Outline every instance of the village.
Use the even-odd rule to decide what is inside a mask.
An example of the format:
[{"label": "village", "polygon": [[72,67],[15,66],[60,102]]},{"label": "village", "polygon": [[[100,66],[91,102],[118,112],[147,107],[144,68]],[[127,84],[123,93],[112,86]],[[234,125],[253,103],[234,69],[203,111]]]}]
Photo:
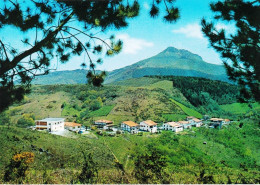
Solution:
[{"label": "village", "polygon": [[95,120],[91,128],[87,128],[81,124],[73,122],[66,122],[64,118],[47,118],[40,120],[36,120],[36,126],[32,129],[40,130],[44,130],[50,133],[62,132],[63,130],[74,132],[80,134],[85,134],[92,130],[98,130],[97,134],[101,134],[103,132],[109,132],[113,137],[117,133],[122,133],[127,132],[131,134],[142,134],[142,132],[159,133],[164,130],[167,131],[171,131],[177,133],[181,132],[187,129],[191,129],[193,127],[199,127],[203,126],[209,128],[222,128],[222,126],[230,123],[230,119],[214,118],[199,119],[192,116],[187,116],[185,120],[180,121],[176,122],[168,122],[159,124],[151,120],[141,121],[139,124],[132,121],[124,121],[119,125],[113,125],[113,121],[107,120]]}]

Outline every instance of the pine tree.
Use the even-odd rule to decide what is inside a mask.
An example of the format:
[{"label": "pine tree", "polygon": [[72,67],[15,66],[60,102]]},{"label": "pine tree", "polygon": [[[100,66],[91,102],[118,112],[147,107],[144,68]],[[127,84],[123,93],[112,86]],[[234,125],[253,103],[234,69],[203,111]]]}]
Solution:
[{"label": "pine tree", "polygon": [[[91,54],[99,54],[104,52],[109,56],[113,56],[121,51],[123,43],[112,35],[109,40],[104,40],[96,35],[95,32],[103,32],[110,29],[119,29],[128,26],[128,20],[138,16],[140,9],[140,3],[136,0],[131,2],[120,0],[106,0],[102,1],[92,0],[32,0],[24,1],[4,0],[0,5],[0,29],[8,25],[14,27],[26,36],[29,31],[36,38],[24,38],[22,42],[27,46],[27,50],[21,51],[14,45],[10,45],[5,42],[4,38],[13,35],[1,35],[0,46],[0,112],[12,104],[13,102],[22,100],[24,95],[30,91],[30,85],[33,78],[38,75],[48,74],[50,69],[52,59],[56,58],[59,62],[64,63],[70,60],[71,56],[85,53],[88,58],[88,62],[83,62],[82,67],[88,67],[89,71],[87,75],[88,81],[94,85],[99,86],[102,84],[105,73],[97,74],[94,69],[97,64],[102,63],[102,58],[95,60],[91,58]],[[169,22],[175,22],[179,17],[179,13],[178,9],[174,7],[174,0],[158,0],[151,1],[153,5],[150,12],[151,17],[156,17],[159,13],[159,5],[163,4],[166,9],[164,19]],[[15,87],[15,81],[21,84]]]},{"label": "pine tree", "polygon": [[259,35],[260,21],[260,0],[226,0],[212,3],[210,6],[215,15],[214,19],[217,21],[222,21],[236,24],[235,25],[236,29],[235,33],[228,35],[225,29],[218,30],[213,22],[208,22],[203,18],[201,22],[202,26],[202,31],[209,40],[212,47],[221,54],[225,68],[230,79],[238,83],[241,88],[240,93],[241,93],[240,100],[243,101],[253,100],[260,101],[260,39]]}]

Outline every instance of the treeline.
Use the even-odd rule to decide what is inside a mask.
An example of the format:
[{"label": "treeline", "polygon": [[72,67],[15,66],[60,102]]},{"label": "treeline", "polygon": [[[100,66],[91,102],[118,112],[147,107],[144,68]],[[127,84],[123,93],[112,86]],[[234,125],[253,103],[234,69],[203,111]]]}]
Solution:
[{"label": "treeline", "polygon": [[220,81],[205,79],[206,78],[191,77],[169,76],[149,76],[151,77],[155,77],[160,79],[164,79],[168,80],[173,81],[173,86],[178,88],[189,101],[196,107],[200,106],[201,105],[205,105],[209,99],[209,98],[215,100],[219,105],[223,104],[227,104],[234,103],[237,101],[237,96],[239,95],[239,91],[238,87],[232,84]]}]

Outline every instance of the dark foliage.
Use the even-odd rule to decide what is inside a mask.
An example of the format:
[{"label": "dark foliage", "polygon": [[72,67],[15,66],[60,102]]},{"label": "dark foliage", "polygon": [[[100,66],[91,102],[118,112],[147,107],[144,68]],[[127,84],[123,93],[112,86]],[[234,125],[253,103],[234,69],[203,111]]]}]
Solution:
[{"label": "dark foliage", "polygon": [[149,183],[154,182],[163,183],[163,181],[167,175],[168,174],[164,173],[164,170],[167,166],[167,160],[165,156],[161,155],[159,151],[157,149],[153,148],[150,149],[150,150],[144,153],[139,154],[134,162],[135,164],[134,174],[137,180],[141,183]]},{"label": "dark foliage", "polygon": [[87,155],[83,153],[84,157],[84,164],[81,172],[78,178],[80,182],[80,183],[87,184],[91,183],[95,183],[97,179],[96,180],[98,173],[97,165],[93,160],[93,154],[90,153]]},{"label": "dark foliage", "polygon": [[256,101],[260,101],[260,67],[259,63],[260,59],[260,46],[259,48],[260,40],[260,0],[225,0],[211,3],[211,9],[215,14],[214,20],[234,23],[236,28],[236,32],[232,34],[228,35],[225,29],[218,30],[215,26],[213,22],[207,22],[204,18],[201,22],[202,26],[202,31],[209,40],[211,45],[216,51],[220,53],[227,71],[227,73],[230,79],[238,83],[241,87],[240,91],[242,96],[238,97],[241,101],[245,101],[255,99]]},{"label": "dark foliage", "polygon": [[204,105],[206,105],[212,100],[216,102],[214,103],[220,104],[224,104],[235,103],[239,94],[239,88],[235,85],[233,85],[229,83],[218,81],[211,80],[203,78],[191,77],[166,76],[161,77],[157,75],[157,78],[160,78],[169,80],[173,81],[173,86],[178,88],[189,101],[193,105],[196,107]]}]

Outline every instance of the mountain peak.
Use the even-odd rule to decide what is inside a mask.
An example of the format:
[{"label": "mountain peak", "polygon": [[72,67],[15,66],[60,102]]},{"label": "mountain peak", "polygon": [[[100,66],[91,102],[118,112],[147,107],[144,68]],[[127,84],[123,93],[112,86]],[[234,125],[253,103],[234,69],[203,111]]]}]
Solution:
[{"label": "mountain peak", "polygon": [[187,50],[183,49],[178,49],[174,47],[169,47],[167,48],[163,51],[154,57],[175,57],[176,59],[179,58],[186,58],[191,60],[202,61],[203,61],[202,57]]},{"label": "mountain peak", "polygon": [[162,52],[162,53],[171,52],[175,52],[179,51],[177,48],[173,47],[169,47],[167,48],[163,51]]}]

